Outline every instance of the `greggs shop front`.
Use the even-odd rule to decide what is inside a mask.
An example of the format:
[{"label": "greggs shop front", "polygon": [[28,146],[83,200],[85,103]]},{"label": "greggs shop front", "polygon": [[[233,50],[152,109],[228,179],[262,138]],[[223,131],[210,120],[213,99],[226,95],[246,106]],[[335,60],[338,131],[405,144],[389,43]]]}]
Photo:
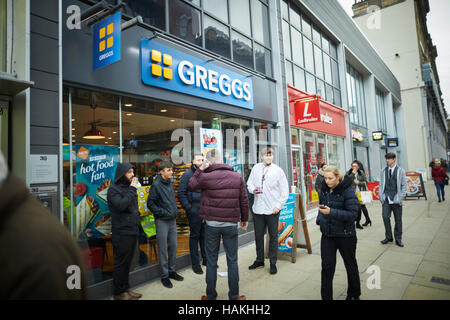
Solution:
[{"label": "greggs shop front", "polygon": [[[146,206],[146,200],[160,161],[169,160],[174,164],[173,183],[176,195],[181,176],[190,166],[191,156],[198,151],[204,153],[212,148],[220,149],[226,162],[242,175],[246,181],[262,147],[275,142],[271,140],[273,126],[277,121],[276,81],[271,80],[271,57],[262,73],[258,66],[260,56],[252,48],[241,43],[240,53],[247,51],[256,61],[252,63],[253,69],[247,68],[153,28],[137,25],[121,31],[121,20],[119,12],[93,26],[91,33],[84,22],[80,30],[63,29],[63,150],[64,216],[65,224],[81,247],[85,262],[90,298],[111,296],[112,288],[113,256],[111,240],[111,219],[106,197],[109,186],[113,183],[115,170],[119,162],[129,162],[134,165],[142,187],[138,189],[139,206],[143,230],[132,264],[130,279],[130,286],[158,277],[160,273],[157,257],[156,232],[153,216]],[[178,202],[179,214],[177,220],[177,267],[190,265],[189,244],[189,226],[186,213]],[[247,231],[240,230],[240,244],[254,240],[251,222]],[[221,34],[217,28],[209,27],[206,33],[210,38],[215,35],[218,47],[224,45],[220,38]],[[65,5],[76,4],[83,10],[88,7],[82,1],[65,1]],[[262,55],[263,63],[267,55]]]},{"label": "greggs shop front", "polygon": [[321,99],[321,97],[316,95],[310,95],[293,87],[288,84],[289,106],[291,134],[293,173],[293,184],[297,187],[297,191],[304,195],[303,199],[305,208],[307,211],[307,219],[313,218],[316,213],[319,203],[318,191],[315,188],[315,183],[320,167],[321,163],[325,162],[329,165],[335,165],[344,172],[348,165],[345,159],[345,140],[347,128],[346,123],[346,117],[348,112]]}]

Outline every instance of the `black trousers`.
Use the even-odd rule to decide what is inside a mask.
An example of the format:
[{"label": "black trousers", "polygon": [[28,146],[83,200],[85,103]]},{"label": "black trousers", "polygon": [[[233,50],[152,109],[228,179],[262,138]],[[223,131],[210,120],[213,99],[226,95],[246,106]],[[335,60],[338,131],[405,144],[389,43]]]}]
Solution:
[{"label": "black trousers", "polygon": [[255,241],[257,257],[256,256],[256,261],[264,263],[264,236],[267,228],[269,232],[269,246],[268,253],[269,259],[271,264],[276,264],[277,260],[278,250],[278,230],[279,214],[263,215],[265,214],[253,214],[253,218],[255,231]]},{"label": "black trousers", "polygon": [[119,295],[126,291],[130,288],[129,281],[129,277],[130,267],[132,260],[137,244],[138,239],[138,235],[134,236],[116,235],[113,234],[112,239],[114,259],[113,281],[114,289],[114,295]]},{"label": "black trousers", "polygon": [[391,223],[391,214],[393,211],[395,223],[394,232],[394,236],[397,241],[401,241],[402,237],[402,205],[398,204],[389,204],[387,199],[382,205],[382,214],[383,220],[385,227],[385,235],[386,239],[393,239]]},{"label": "black trousers", "polygon": [[366,222],[370,220],[367,208],[366,208],[365,204],[359,204],[358,213],[358,215],[356,221],[359,224],[361,220],[361,216],[362,218],[361,212],[363,212],[366,220]]},{"label": "black trousers", "polygon": [[321,274],[321,295],[323,300],[333,300],[333,284],[332,284],[334,276],[336,264],[336,254],[338,249],[344,262],[347,273],[348,284],[347,295],[349,297],[357,298],[361,295],[360,280],[356,257],[356,248],[357,240],[356,236],[352,237],[327,237],[322,234],[321,245],[322,271]]}]

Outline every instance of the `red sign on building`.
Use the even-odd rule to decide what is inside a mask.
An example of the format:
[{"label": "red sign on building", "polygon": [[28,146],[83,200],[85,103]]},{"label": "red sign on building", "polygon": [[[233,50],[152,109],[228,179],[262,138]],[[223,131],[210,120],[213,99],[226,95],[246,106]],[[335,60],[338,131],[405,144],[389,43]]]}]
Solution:
[{"label": "red sign on building", "polygon": [[295,116],[296,124],[299,125],[308,123],[321,122],[321,116],[320,111],[319,98],[317,97],[310,97],[312,98],[307,98],[299,100],[300,101],[295,102]]}]

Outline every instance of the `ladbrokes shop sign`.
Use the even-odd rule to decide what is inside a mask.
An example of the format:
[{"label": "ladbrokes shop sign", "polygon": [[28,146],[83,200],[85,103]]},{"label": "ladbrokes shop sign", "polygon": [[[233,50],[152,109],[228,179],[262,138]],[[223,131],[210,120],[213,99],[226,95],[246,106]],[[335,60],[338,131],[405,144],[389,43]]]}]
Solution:
[{"label": "ladbrokes shop sign", "polygon": [[141,80],[145,84],[190,95],[220,102],[252,110],[253,108],[253,91],[251,79],[231,71],[218,66],[209,61],[205,61],[154,41],[147,39],[142,39],[140,43],[141,65]]}]

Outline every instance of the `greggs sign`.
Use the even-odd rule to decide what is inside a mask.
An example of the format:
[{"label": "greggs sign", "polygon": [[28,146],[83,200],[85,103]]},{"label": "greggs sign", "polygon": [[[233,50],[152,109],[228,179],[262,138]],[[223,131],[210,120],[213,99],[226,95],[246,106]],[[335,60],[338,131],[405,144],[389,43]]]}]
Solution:
[{"label": "greggs sign", "polygon": [[212,62],[203,60],[162,44],[156,41],[143,38],[140,42],[141,68],[141,79],[144,84],[178,92],[224,103],[252,110],[253,108],[253,91],[251,78],[246,77],[216,65]]}]

